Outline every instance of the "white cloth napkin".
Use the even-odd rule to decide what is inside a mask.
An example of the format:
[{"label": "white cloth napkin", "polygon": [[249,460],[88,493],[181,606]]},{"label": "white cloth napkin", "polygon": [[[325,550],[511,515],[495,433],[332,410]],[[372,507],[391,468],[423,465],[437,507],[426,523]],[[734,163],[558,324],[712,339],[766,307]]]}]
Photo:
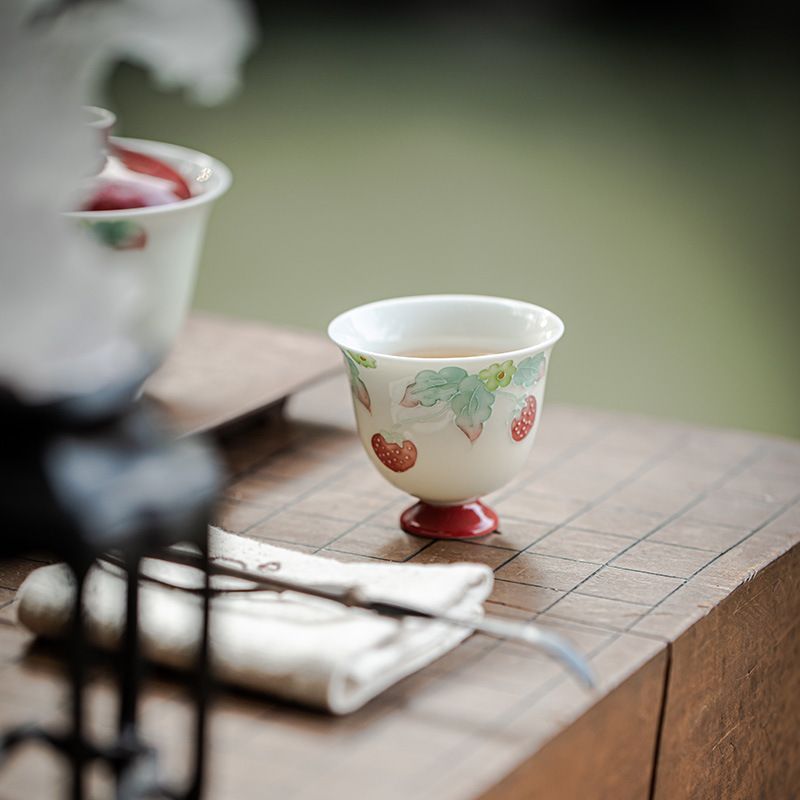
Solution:
[{"label": "white cloth napkin", "polygon": [[[211,654],[215,676],[226,682],[341,714],[352,712],[385,689],[449,651],[469,634],[466,630],[427,620],[410,618],[399,621],[294,593],[259,592],[216,595],[212,602]],[[209,529],[210,555],[224,563],[257,571],[270,562],[281,565],[274,574],[317,584],[358,585],[366,595],[448,611],[466,618],[479,618],[493,582],[492,570],[481,564],[430,565],[338,562],[324,557],[299,553],[213,528]],[[143,581],[140,597],[140,626],[144,653],[154,662],[180,669],[192,664],[199,637],[201,603],[197,595]],[[38,569],[26,579],[19,591],[18,619],[33,632],[50,638],[65,635],[74,596],[74,579],[65,565],[57,564]],[[96,645],[110,649],[115,647],[124,623],[125,578],[118,570],[106,566],[92,568],[85,589],[85,607],[89,635]],[[193,569],[147,559],[142,566],[146,574],[185,586],[197,586],[199,573]],[[240,585],[236,580],[214,578],[215,587]]]}]

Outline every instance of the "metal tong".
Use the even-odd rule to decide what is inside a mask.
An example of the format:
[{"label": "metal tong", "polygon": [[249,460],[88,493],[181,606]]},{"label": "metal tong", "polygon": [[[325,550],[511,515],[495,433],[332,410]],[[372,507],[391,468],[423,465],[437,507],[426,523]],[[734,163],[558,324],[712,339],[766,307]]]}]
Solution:
[{"label": "metal tong", "polygon": [[[209,566],[210,575],[219,575],[247,582],[252,586],[211,590],[216,594],[222,594],[257,591],[290,591],[332,601],[348,607],[360,608],[383,616],[398,619],[412,617],[428,619],[526,645],[539,650],[560,662],[588,688],[594,688],[596,684],[593,673],[587,661],[565,638],[542,627],[529,622],[524,623],[489,617],[466,619],[447,613],[396,602],[370,598],[357,585],[344,586],[325,584],[308,584],[290,579],[211,562]],[[199,555],[186,550],[171,548],[154,557],[158,560],[202,570],[204,562]],[[174,588],[172,584],[157,578],[142,574],[144,580]],[[123,562],[112,555],[105,555],[102,559],[117,566],[123,566]]]}]

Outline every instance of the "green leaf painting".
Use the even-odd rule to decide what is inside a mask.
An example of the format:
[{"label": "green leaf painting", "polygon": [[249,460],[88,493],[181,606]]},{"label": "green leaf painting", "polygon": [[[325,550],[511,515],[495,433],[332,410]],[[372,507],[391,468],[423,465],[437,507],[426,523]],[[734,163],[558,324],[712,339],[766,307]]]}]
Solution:
[{"label": "green leaf painting", "polygon": [[516,368],[510,359],[504,362],[492,364],[491,366],[479,372],[478,376],[488,390],[494,391],[500,388],[508,386],[516,372]]},{"label": "green leaf painting", "polygon": [[412,408],[419,406],[430,407],[439,402],[449,402],[459,389],[460,382],[468,376],[466,371],[458,367],[445,367],[437,372],[430,370],[424,370],[418,373],[413,383],[408,386],[400,403],[403,407]]},{"label": "green leaf painting", "polygon": [[[515,406],[512,416],[513,421],[528,407],[526,403],[535,402],[535,396],[527,391],[519,392],[519,388],[528,389],[544,377],[547,355],[540,353],[525,358],[517,364],[511,359],[491,364],[473,374],[458,366],[447,366],[437,371],[428,369],[418,372],[413,380],[407,385],[398,405],[410,409],[421,407],[434,408],[433,415],[399,418],[394,426],[399,429],[418,422],[427,422],[447,415],[473,444],[481,435],[485,424],[491,418],[496,397],[503,397],[501,407],[507,407],[509,398]],[[370,363],[364,363],[353,353],[345,353],[351,373],[351,382],[358,398],[360,390],[359,367],[371,367]],[[367,394],[365,405],[369,402]]]},{"label": "green leaf painting", "polygon": [[495,400],[495,395],[487,389],[479,377],[474,375],[467,375],[459,384],[457,392],[450,398],[450,405],[455,415],[455,423],[469,439],[472,443],[479,437],[483,429],[483,423],[488,420],[492,412],[492,406]]},{"label": "green leaf painting", "polygon": [[545,357],[543,353],[528,357],[520,362],[513,377],[514,384],[519,386],[528,387],[537,382],[543,376],[545,363]]},{"label": "green leaf painting", "polygon": [[345,353],[344,355],[345,361],[349,371],[349,375],[351,382],[359,378],[359,374],[358,367],[349,355]]},{"label": "green leaf painting", "polygon": [[102,244],[117,250],[128,250],[143,249],[147,242],[147,233],[139,224],[129,220],[115,220],[88,223],[91,234]]},{"label": "green leaf painting", "polygon": [[376,364],[375,359],[369,356],[348,350],[347,355],[361,366],[367,368],[372,369],[376,368]]}]

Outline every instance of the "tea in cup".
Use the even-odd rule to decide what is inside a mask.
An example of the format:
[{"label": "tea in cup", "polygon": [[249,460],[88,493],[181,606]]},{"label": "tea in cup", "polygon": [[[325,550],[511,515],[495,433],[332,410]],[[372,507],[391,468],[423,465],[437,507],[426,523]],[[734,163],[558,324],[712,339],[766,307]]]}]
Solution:
[{"label": "tea in cup", "polygon": [[357,307],[334,318],[327,333],[342,351],[351,386],[359,436],[372,463],[390,483],[420,500],[401,514],[400,525],[408,533],[435,538],[473,538],[487,535],[498,528],[498,515],[478,498],[497,490],[518,474],[528,457],[538,428],[551,350],[565,330],[559,317],[544,308],[517,300],[471,295],[429,295],[384,300]]}]

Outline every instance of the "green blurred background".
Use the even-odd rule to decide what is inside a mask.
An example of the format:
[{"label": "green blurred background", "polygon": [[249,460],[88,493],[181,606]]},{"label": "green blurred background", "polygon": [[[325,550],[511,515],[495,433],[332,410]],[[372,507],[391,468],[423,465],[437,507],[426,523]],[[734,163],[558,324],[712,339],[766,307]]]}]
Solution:
[{"label": "green blurred background", "polygon": [[796,63],[769,38],[718,36],[716,28],[676,37],[657,30],[586,25],[573,19],[487,18],[450,14],[372,20],[370,24],[273,19],[264,12],[262,43],[245,66],[243,91],[225,106],[207,109],[190,106],[180,95],[159,91],[135,66],[122,66],[112,78],[107,103],[119,114],[119,133],[184,144],[213,154],[232,167],[235,186],[213,212],[195,300],[196,308],[322,330],[330,317],[352,305],[387,296],[434,292],[486,293],[524,298],[554,309],[566,321],[567,335],[557,348],[548,391],[554,400],[800,436],[800,332],[797,227],[800,124]]}]

